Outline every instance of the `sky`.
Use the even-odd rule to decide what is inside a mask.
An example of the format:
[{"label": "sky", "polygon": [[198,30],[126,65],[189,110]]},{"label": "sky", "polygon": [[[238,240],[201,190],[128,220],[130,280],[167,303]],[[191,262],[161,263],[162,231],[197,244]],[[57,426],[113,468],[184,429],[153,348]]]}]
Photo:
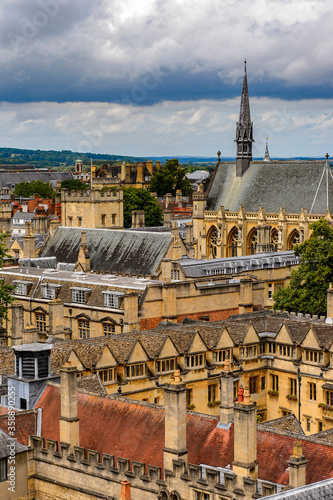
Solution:
[{"label": "sky", "polygon": [[327,152],[333,156],[333,66],[331,62],[333,51],[332,25],[333,2],[328,0],[189,0],[0,0],[0,59],[2,63],[0,83],[0,146],[35,149],[70,149],[76,151],[141,156],[214,156],[219,149],[223,156],[235,156],[235,124],[238,118],[245,57],[247,62],[251,115],[254,125],[254,156],[263,157],[267,136],[272,157],[308,156],[323,157]]}]

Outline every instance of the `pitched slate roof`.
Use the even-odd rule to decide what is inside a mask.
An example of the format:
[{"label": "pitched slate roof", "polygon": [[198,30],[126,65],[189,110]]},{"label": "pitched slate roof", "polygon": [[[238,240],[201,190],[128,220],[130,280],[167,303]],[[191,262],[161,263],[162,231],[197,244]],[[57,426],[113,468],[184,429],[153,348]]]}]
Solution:
[{"label": "pitched slate roof", "polygon": [[[78,392],[78,414],[80,418],[80,446],[97,451],[161,467],[163,463],[164,431],[164,409],[157,405],[115,397],[99,397]],[[233,462],[233,426],[228,430],[217,428],[218,419],[201,414],[187,413],[187,444],[189,452],[189,462],[198,465],[202,463],[206,465],[225,467]],[[295,437],[284,435],[281,431],[271,432],[258,430],[258,439],[259,479],[282,484],[288,484],[287,461],[292,453]],[[333,476],[333,447],[303,438],[302,443],[304,453],[308,461],[307,470],[307,482],[311,483],[328,478]],[[42,436],[59,441],[60,393],[60,386],[48,385],[36,406],[43,409]],[[133,439],[133,429],[135,429],[135,439]]]},{"label": "pitched slate roof", "polygon": [[[319,185],[325,162],[321,161],[285,161],[277,162],[252,162],[249,168],[242,177],[236,177],[236,168],[234,162],[222,162],[218,165],[208,196],[208,210],[217,210],[220,205],[231,211],[239,211],[240,206],[244,207],[246,211],[257,212],[261,206],[268,212],[279,212],[280,207],[285,208],[288,213],[300,213],[302,207],[309,212],[315,197],[316,191]],[[316,214],[325,214],[327,209],[326,198],[326,182],[322,182],[312,212]],[[329,174],[329,207],[333,207],[333,181]]]},{"label": "pitched slate roof", "polygon": [[5,432],[1,429],[0,430],[0,459],[8,457],[13,454],[12,453],[9,447],[13,442],[15,443],[15,454],[17,454],[26,451],[28,448],[17,441],[13,441],[13,437],[10,436]]},{"label": "pitched slate roof", "polygon": [[30,169],[32,170],[17,172],[10,171],[6,172],[2,171],[0,173],[0,187],[10,187],[14,184],[22,182],[27,182],[36,181],[40,180],[44,182],[49,182],[55,184],[59,181],[61,182],[69,179],[73,179],[72,173],[67,171],[63,172],[53,170],[51,171],[39,171]]},{"label": "pitched slate roof", "polygon": [[87,246],[89,251],[91,268],[96,271],[110,272],[114,271],[118,273],[141,275],[150,275],[155,274],[162,258],[166,255],[171,243],[171,232],[136,231],[128,230],[94,229],[86,228],[58,227],[53,236],[49,238],[39,256],[44,257],[56,257],[58,262],[64,262],[73,263],[77,262],[81,239],[82,230],[86,231]]},{"label": "pitched slate roof", "polygon": [[279,493],[265,497],[270,500],[333,500],[333,479],[328,479],[316,483],[300,487],[285,491]]}]

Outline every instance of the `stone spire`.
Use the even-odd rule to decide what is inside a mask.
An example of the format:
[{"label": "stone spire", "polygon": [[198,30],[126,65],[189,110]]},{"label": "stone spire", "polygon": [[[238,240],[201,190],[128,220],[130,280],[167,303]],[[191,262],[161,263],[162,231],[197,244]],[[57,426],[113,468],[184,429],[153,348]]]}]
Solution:
[{"label": "stone spire", "polygon": [[254,142],[253,137],[253,123],[251,122],[248,90],[246,66],[246,59],[244,65],[244,71],[243,84],[240,109],[239,121],[236,125],[236,137],[235,141],[237,144],[236,167],[236,176],[241,177],[249,167],[252,160],[252,142]]},{"label": "stone spire", "polygon": [[266,140],[266,145],[265,154],[263,160],[263,161],[268,162],[266,161],[271,161],[271,159],[269,153],[268,147],[268,143]]}]

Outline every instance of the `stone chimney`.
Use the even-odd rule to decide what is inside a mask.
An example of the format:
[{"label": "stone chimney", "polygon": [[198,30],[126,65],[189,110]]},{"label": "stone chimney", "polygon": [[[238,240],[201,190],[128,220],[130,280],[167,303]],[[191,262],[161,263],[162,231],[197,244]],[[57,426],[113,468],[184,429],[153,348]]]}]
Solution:
[{"label": "stone chimney", "polygon": [[127,162],[123,161],[121,166],[121,170],[120,177],[121,181],[125,181],[126,177],[126,163]]},{"label": "stone chimney", "polygon": [[308,461],[305,458],[302,448],[302,442],[295,442],[293,448],[293,453],[290,458],[287,462],[289,466],[289,486],[293,488],[300,487],[306,485],[306,465]]},{"label": "stone chimney", "polygon": [[64,333],[64,303],[59,299],[49,300],[49,335],[59,335]]},{"label": "stone chimney", "polygon": [[90,254],[87,246],[86,239],[86,231],[82,231],[81,234],[81,243],[78,256],[78,260],[76,266],[76,268],[80,268],[85,272],[89,272],[90,270]]},{"label": "stone chimney", "polygon": [[249,312],[253,312],[253,283],[251,278],[240,278],[239,301],[239,314],[244,314]]},{"label": "stone chimney", "polygon": [[156,168],[158,171],[161,167],[160,163],[162,163],[158,160],[156,160]]},{"label": "stone chimney", "polygon": [[151,160],[147,160],[146,165],[148,170],[151,175],[153,174],[153,161]]},{"label": "stone chimney", "polygon": [[243,402],[234,403],[234,452],[233,471],[239,478],[246,477],[255,480],[258,478],[257,444],[257,408],[256,403],[251,402],[248,387],[245,387],[244,392],[244,398]]},{"label": "stone chimney", "polygon": [[142,184],[144,183],[144,165],[142,163],[138,163],[137,166],[137,171],[136,182]]},{"label": "stone chimney", "polygon": [[24,325],[24,308],[23,304],[18,302],[14,302],[11,306],[11,331],[12,329],[11,338],[11,346],[15,346],[22,343],[22,333]]},{"label": "stone chimney", "polygon": [[174,376],[174,380],[170,383],[165,384],[164,388],[165,392],[165,438],[164,459],[164,469],[173,471],[173,460],[181,460],[185,462],[187,469],[188,459],[188,451],[186,445],[186,388],[185,384],[181,382],[179,370],[175,370]]},{"label": "stone chimney", "polygon": [[145,227],[145,211],[143,210],[139,211],[133,211],[131,212],[132,216],[132,228],[136,228]]},{"label": "stone chimney", "polygon": [[333,318],[333,284],[331,283],[329,284],[329,288],[327,291],[327,317]]},{"label": "stone chimney", "polygon": [[172,195],[171,193],[167,193],[165,196],[165,209],[168,209],[169,206],[171,201]]},{"label": "stone chimney", "polygon": [[220,384],[220,398],[221,402],[220,407],[220,427],[225,427],[229,428],[230,424],[234,421],[234,408],[233,385],[233,374],[230,370],[230,359],[226,359],[224,365],[224,372],[221,373]]},{"label": "stone chimney", "polygon": [[160,277],[161,281],[170,282],[171,280],[171,259],[167,258],[163,258],[161,261],[160,267],[161,271],[161,275]]},{"label": "stone chimney", "polygon": [[79,446],[79,421],[77,407],[77,368],[67,361],[66,364],[60,368],[61,380],[61,406],[60,429],[60,441],[71,445],[72,446]]},{"label": "stone chimney", "polygon": [[29,324],[22,331],[22,344],[24,345],[34,343],[38,343],[39,332],[35,325]]},{"label": "stone chimney", "polygon": [[163,213],[163,225],[166,227],[171,227],[172,225],[172,212],[167,210],[166,209]]},{"label": "stone chimney", "polygon": [[176,202],[178,207],[182,207],[182,192],[181,190],[177,190],[176,193]]},{"label": "stone chimney", "polygon": [[61,225],[61,221],[60,223],[59,219],[54,219],[50,221],[49,227],[49,231],[50,235],[53,235],[58,227]]},{"label": "stone chimney", "polygon": [[33,236],[31,227],[31,223],[32,222],[28,221],[25,224],[26,232],[24,237],[23,235],[23,257],[26,258],[34,258],[36,257],[35,246],[35,236]]},{"label": "stone chimney", "polygon": [[121,493],[120,500],[131,500],[131,486],[130,482],[125,480],[121,482]]}]

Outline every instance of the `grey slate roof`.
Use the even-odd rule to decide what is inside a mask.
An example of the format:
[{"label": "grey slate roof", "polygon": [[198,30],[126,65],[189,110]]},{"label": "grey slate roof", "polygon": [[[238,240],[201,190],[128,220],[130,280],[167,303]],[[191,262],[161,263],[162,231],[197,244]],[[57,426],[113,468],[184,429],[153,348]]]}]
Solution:
[{"label": "grey slate roof", "polygon": [[[257,161],[252,163],[242,177],[236,177],[236,168],[234,162],[222,162],[217,167],[208,196],[208,210],[217,210],[220,205],[231,211],[238,211],[241,205],[246,211],[257,212],[260,206],[265,208],[267,212],[279,212],[280,207],[285,208],[288,213],[299,213],[302,208],[310,211],[323,172],[325,161],[285,161],[261,162]],[[326,180],[324,175],[312,213],[317,214],[326,214]],[[333,210],[333,180],[329,174],[329,208]]]},{"label": "grey slate roof", "polygon": [[333,500],[333,479],[328,479],[320,482],[310,484],[302,487],[296,488],[278,493],[273,495],[268,496],[264,497],[271,500]]},{"label": "grey slate roof", "polygon": [[182,270],[187,277],[203,277],[212,275],[231,274],[265,268],[278,268],[299,263],[299,257],[296,257],[293,251],[287,251],[283,252],[270,252],[252,255],[205,260],[192,259],[188,258],[183,258],[178,262]]},{"label": "grey slate roof", "polygon": [[27,182],[36,181],[40,180],[44,182],[61,181],[61,182],[68,179],[73,179],[73,176],[71,172],[47,171],[45,172],[29,170],[30,171],[14,172],[0,172],[0,187],[11,187],[14,183],[14,185],[21,182]]},{"label": "grey slate roof", "polygon": [[151,275],[155,273],[162,259],[168,250],[171,243],[171,232],[163,232],[101,229],[58,227],[53,236],[49,238],[40,253],[39,257],[56,257],[58,262],[77,263],[82,231],[86,231],[87,246],[89,251],[91,268],[96,271],[124,273],[146,275]]},{"label": "grey slate roof", "polygon": [[2,430],[0,428],[0,459],[10,456],[10,449],[8,445],[15,443],[15,454],[17,454],[27,450],[28,448],[29,447],[23,445],[15,440]]}]

